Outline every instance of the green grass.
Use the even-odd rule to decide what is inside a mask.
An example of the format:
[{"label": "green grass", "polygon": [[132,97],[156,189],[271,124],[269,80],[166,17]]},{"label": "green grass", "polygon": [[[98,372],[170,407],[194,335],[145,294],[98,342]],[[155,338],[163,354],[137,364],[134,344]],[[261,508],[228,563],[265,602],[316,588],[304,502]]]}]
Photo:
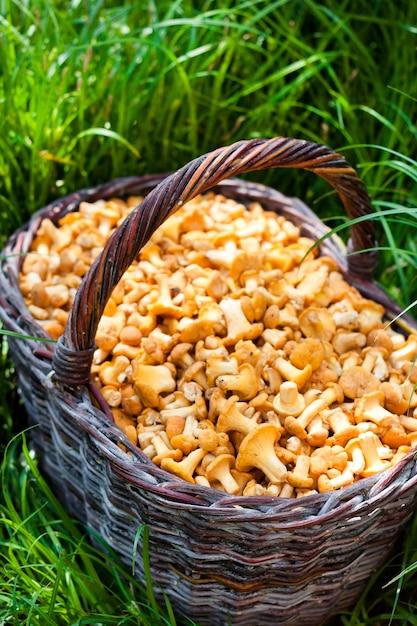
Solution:
[{"label": "green grass", "polygon": [[[314,0],[159,0],[136,3],[89,0],[0,0],[0,244],[38,208],[62,194],[118,176],[173,170],[198,154],[239,139],[283,135],[323,142],[344,153],[365,181],[377,212],[381,260],[377,280],[405,309],[417,301],[417,215],[417,164],[415,159],[417,94],[415,55],[417,40],[417,5],[409,0],[347,0],[318,2]],[[107,562],[88,544],[82,527],[68,517],[50,492],[24,445],[25,416],[16,396],[14,375],[3,336],[0,378],[0,451],[4,452],[0,514],[0,624],[153,624],[174,623],[165,606],[166,622],[138,586],[115,558]],[[415,518],[402,536],[391,561],[370,583],[356,607],[337,621],[345,626],[417,624],[417,526]],[[325,183],[310,174],[278,171],[252,175],[252,179],[278,186],[285,193],[301,197],[334,225],[344,223],[340,204]]]},{"label": "green grass", "polygon": [[0,508],[0,560],[2,575],[2,584],[0,590],[0,624],[51,624],[135,624],[142,626],[162,626],[176,623],[168,606],[165,617],[153,598],[151,590],[146,595],[144,589],[119,561],[117,555],[110,554],[105,561],[101,553],[89,545],[84,528],[71,519],[57,500],[40,474],[29,450],[24,435],[19,435],[8,447],[2,467],[3,491],[3,502]]}]

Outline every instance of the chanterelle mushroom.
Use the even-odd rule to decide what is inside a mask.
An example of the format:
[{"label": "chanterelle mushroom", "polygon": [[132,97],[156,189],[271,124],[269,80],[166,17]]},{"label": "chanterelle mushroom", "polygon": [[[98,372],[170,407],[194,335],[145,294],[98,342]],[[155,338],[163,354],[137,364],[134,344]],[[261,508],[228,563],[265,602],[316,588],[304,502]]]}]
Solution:
[{"label": "chanterelle mushroom", "polygon": [[355,418],[357,422],[370,421],[380,425],[384,419],[393,417],[392,413],[383,407],[384,395],[382,391],[375,391],[362,395],[357,401],[355,411]]},{"label": "chanterelle mushroom", "polygon": [[238,374],[226,374],[218,376],[216,380],[216,385],[221,389],[235,393],[243,400],[250,400],[257,394],[259,387],[259,378],[254,369],[253,366],[248,363],[244,363],[238,367]]},{"label": "chanterelle mushroom", "polygon": [[176,383],[169,368],[165,365],[149,365],[132,361],[133,371],[132,376],[138,395],[144,406],[159,407],[159,398],[160,394],[171,392],[176,389]]},{"label": "chanterelle mushroom", "polygon": [[229,470],[234,466],[235,460],[234,456],[229,454],[221,454],[214,459],[206,468],[206,477],[210,482],[215,481],[219,481],[227,493],[232,494],[237,494],[239,490],[239,485]]},{"label": "chanterelle mushroom", "polygon": [[343,372],[339,380],[339,384],[347,398],[354,399],[377,390],[381,383],[379,379],[370,372],[359,366],[355,366],[343,371]]},{"label": "chanterelle mushroom", "polygon": [[311,306],[300,314],[300,327],[306,337],[318,339],[322,341],[331,341],[336,330],[334,319],[327,309],[322,307]]},{"label": "chanterelle mushroom", "polygon": [[217,431],[222,432],[236,431],[246,435],[257,427],[258,424],[256,419],[249,418],[242,414],[236,404],[239,399],[237,396],[230,396],[221,409],[217,421]]},{"label": "chanterelle mushroom", "polygon": [[280,387],[280,391],[274,399],[273,404],[274,410],[280,415],[284,417],[290,415],[297,417],[304,410],[305,406],[304,397],[298,391],[297,383],[290,381],[284,381]]},{"label": "chanterelle mushroom", "polygon": [[241,339],[255,339],[261,334],[264,328],[262,323],[257,323],[251,324],[243,313],[240,300],[228,297],[222,299],[219,304],[224,314],[227,328],[227,335],[224,339],[224,345],[233,345]]},{"label": "chanterelle mushroom", "polygon": [[277,457],[274,450],[274,446],[282,432],[275,425],[269,424],[262,424],[249,433],[241,443],[235,466],[237,470],[245,472],[255,467],[261,470],[271,483],[280,483],[284,481],[287,474],[287,470],[285,466]]},{"label": "chanterelle mushroom", "polygon": [[206,453],[203,449],[197,448],[186,456],[182,461],[178,462],[171,458],[164,458],[161,462],[161,468],[176,475],[181,478],[191,483],[195,482],[193,475],[196,467],[202,460]]}]

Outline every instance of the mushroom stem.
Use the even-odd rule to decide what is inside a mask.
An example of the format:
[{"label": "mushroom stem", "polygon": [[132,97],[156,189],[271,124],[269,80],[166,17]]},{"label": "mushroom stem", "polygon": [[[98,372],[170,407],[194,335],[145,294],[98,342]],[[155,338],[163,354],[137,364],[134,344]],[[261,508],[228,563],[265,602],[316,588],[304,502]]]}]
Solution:
[{"label": "mushroom stem", "polygon": [[348,442],[345,449],[349,456],[351,460],[351,469],[353,474],[360,474],[364,471],[366,462],[361,448],[360,441],[358,437],[356,437]]},{"label": "mushroom stem", "polygon": [[301,453],[297,458],[295,466],[293,470],[287,473],[287,480],[292,487],[307,488],[311,488],[314,482],[312,477],[308,476],[310,464],[310,457]]},{"label": "mushroom stem", "polygon": [[286,381],[281,384],[279,394],[274,398],[273,405],[274,409],[279,415],[284,416],[292,415],[294,418],[302,412],[305,407],[305,402],[302,394],[299,394],[296,382],[290,381]]},{"label": "mushroom stem", "polygon": [[195,483],[193,476],[194,471],[205,455],[206,453],[203,449],[197,448],[188,454],[182,461],[178,462],[170,458],[164,458],[161,462],[161,468],[178,476],[191,483]]},{"label": "mushroom stem", "polygon": [[362,476],[370,476],[387,468],[391,464],[387,461],[382,461],[378,454],[378,444],[381,445],[378,438],[373,432],[366,432],[359,435],[360,446],[364,456],[366,465],[364,470],[362,472]]},{"label": "mushroom stem", "polygon": [[333,438],[336,443],[343,446],[351,439],[358,436],[359,432],[357,426],[353,425],[344,411],[340,409],[331,410],[328,420],[330,426],[334,433]]},{"label": "mushroom stem", "polygon": [[297,384],[298,389],[301,389],[307,382],[310,378],[313,372],[312,367],[309,363],[302,369],[297,368],[289,361],[282,357],[278,357],[274,363],[274,367],[287,381],[291,381]]},{"label": "mushroom stem", "polygon": [[235,459],[233,455],[227,454],[221,454],[214,459],[206,468],[206,476],[209,481],[219,481],[227,493],[235,495],[239,492],[240,488],[238,484],[230,472],[231,467],[233,467]]},{"label": "mushroom stem", "polygon": [[231,396],[225,403],[220,412],[217,422],[217,428],[218,432],[236,431],[246,435],[257,427],[257,421],[252,418],[248,418],[240,412],[237,406],[238,396]]},{"label": "mushroom stem", "polygon": [[333,384],[323,391],[318,398],[309,404],[300,415],[296,418],[289,416],[285,419],[285,426],[288,432],[297,436],[301,439],[307,439],[308,434],[305,430],[313,418],[336,401],[343,402],[343,393],[339,385]]},{"label": "mushroom stem", "polygon": [[393,414],[382,406],[384,399],[384,393],[380,391],[374,391],[364,395],[358,399],[355,410],[355,418],[357,423],[364,421],[371,421],[380,426],[382,421],[393,417]]},{"label": "mushroom stem", "polygon": [[320,415],[315,415],[317,416],[313,417],[308,426],[307,443],[314,447],[320,447],[324,446],[328,438],[329,434],[328,429],[324,427],[323,422]]},{"label": "mushroom stem", "polygon": [[284,464],[278,459],[274,449],[274,445],[280,436],[281,432],[275,425],[266,423],[260,425],[245,437],[240,446],[239,452],[236,461],[236,469],[245,472],[255,467],[261,470],[271,483],[280,483],[284,481],[287,474],[287,470]]},{"label": "mushroom stem", "polygon": [[223,339],[224,346],[233,345],[240,339],[254,339],[260,335],[264,328],[263,323],[257,323],[251,324],[243,313],[240,300],[239,300],[228,297],[221,299],[219,305],[223,312],[225,318],[227,329],[227,336]]},{"label": "mushroom stem", "polygon": [[219,375],[216,380],[216,385],[223,390],[227,391],[231,391],[235,393],[243,400],[248,400],[253,398],[257,394],[259,385],[258,382],[258,377],[252,365],[245,363],[239,366],[237,375]]},{"label": "mushroom stem", "polygon": [[153,438],[151,442],[154,447],[157,455],[153,458],[153,462],[158,465],[160,465],[162,460],[167,458],[171,458],[175,461],[181,461],[183,454],[180,449],[174,449],[168,446],[160,434],[156,434]]}]

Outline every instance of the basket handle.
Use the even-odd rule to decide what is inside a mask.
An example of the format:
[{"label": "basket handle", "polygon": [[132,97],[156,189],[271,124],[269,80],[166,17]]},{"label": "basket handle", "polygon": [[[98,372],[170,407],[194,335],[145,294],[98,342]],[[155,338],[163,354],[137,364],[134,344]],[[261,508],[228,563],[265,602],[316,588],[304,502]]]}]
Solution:
[{"label": "basket handle", "polygon": [[[64,333],[56,347],[52,364],[55,380],[67,385],[76,386],[88,384],[94,349],[94,341],[99,321],[113,289],[156,229],[181,206],[198,195],[207,191],[225,179],[248,172],[272,168],[297,168],[312,171],[326,180],[339,194],[349,220],[373,213],[369,196],[364,185],[353,168],[347,163],[344,157],[325,146],[302,140],[280,137],[271,139],[256,139],[237,142],[229,146],[220,148],[194,159],[156,186],[122,223],[109,239],[102,252],[91,267],[77,292]],[[371,251],[376,247],[373,220],[365,220],[351,226],[349,250],[353,252]],[[362,281],[371,280],[376,264],[376,255],[373,251],[348,257],[348,269],[351,276]]]}]

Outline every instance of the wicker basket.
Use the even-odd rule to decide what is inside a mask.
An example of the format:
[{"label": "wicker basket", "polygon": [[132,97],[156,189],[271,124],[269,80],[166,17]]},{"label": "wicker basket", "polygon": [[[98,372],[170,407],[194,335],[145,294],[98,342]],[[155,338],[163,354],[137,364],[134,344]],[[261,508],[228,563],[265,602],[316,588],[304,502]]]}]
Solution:
[{"label": "wicker basket", "polygon": [[[41,344],[33,339],[10,339],[10,353],[16,366],[20,390],[31,421],[40,427],[33,429],[33,442],[41,455],[43,470],[69,511],[117,551],[123,561],[130,567],[139,525],[149,525],[151,570],[157,597],[168,596],[177,615],[189,617],[201,625],[247,625],[294,624],[318,625],[352,605],[372,573],[385,561],[398,534],[414,511],[417,500],[417,467],[412,452],[391,469],[335,492],[309,496],[300,500],[263,497],[236,497],[183,481],[159,468],[133,446],[112,422],[110,412],[93,401],[89,374],[98,322],[114,286],[158,226],[184,202],[211,188],[244,202],[258,200],[267,208],[281,213],[302,227],[302,234],[318,239],[329,231],[303,203],[264,186],[229,178],[245,172],[273,167],[309,169],[328,181],[338,192],[350,219],[368,215],[372,209],[364,186],[345,159],[326,147],[295,139],[246,140],[199,157],[172,175],[119,179],[93,189],[82,190],[48,205],[12,236],[2,254],[0,297],[0,314],[6,329],[39,338],[46,335],[26,309],[17,281],[23,256],[27,251],[44,216],[55,222],[67,212],[76,210],[80,202],[130,194],[147,194],[145,199],[115,233],[83,281],[70,314],[64,337],[56,344]],[[320,251],[335,258],[341,271],[364,295],[382,303],[390,316],[398,313],[398,307],[371,281],[376,262],[373,221],[359,221],[351,228],[350,250],[364,253],[348,256],[338,238],[325,238]],[[143,580],[140,542],[137,551],[136,576]],[[130,450],[130,456],[119,448],[120,441]]]}]

